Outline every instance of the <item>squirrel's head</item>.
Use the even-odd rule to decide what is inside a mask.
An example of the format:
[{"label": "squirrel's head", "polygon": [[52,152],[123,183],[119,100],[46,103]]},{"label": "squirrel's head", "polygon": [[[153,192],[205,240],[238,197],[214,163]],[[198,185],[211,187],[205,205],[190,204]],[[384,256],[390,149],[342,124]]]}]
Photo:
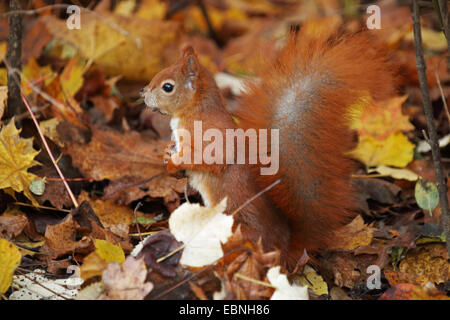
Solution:
[{"label": "squirrel's head", "polygon": [[178,109],[187,106],[195,98],[198,85],[198,79],[200,68],[197,56],[191,46],[187,46],[182,52],[180,59],[174,64],[156,74],[148,85],[141,90],[141,95],[144,99],[146,105],[154,110],[171,116],[175,114]]}]

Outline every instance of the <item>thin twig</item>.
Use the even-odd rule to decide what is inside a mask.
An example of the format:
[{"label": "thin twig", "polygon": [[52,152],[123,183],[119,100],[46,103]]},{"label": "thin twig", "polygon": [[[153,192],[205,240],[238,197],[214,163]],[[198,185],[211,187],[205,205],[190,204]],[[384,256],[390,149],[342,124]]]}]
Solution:
[{"label": "thin twig", "polygon": [[174,250],[170,252],[164,256],[157,259],[157,263],[159,263],[163,261],[180,251],[185,248],[185,244],[182,245]]},{"label": "thin twig", "polygon": [[439,192],[440,203],[442,214],[441,216],[446,237],[447,249],[450,255],[450,218],[447,195],[447,189],[438,141],[437,133],[433,117],[433,111],[429,91],[428,82],[426,76],[426,64],[423,51],[420,18],[420,10],[418,0],[413,0],[412,9],[412,16],[413,24],[416,59],[416,64],[418,71],[420,85],[423,99],[424,111],[426,117],[429,136],[430,140],[429,140],[432,152],[433,162],[435,169],[436,179]]},{"label": "thin twig", "polygon": [[439,68],[441,61],[442,63],[442,58],[438,63],[438,64],[435,71],[435,75],[437,82],[438,87],[440,91],[441,97],[443,103],[447,118],[450,124],[450,115],[446,99],[442,86],[440,81],[439,72]]},{"label": "thin twig", "polygon": [[267,187],[256,194],[246,201],[234,211],[231,215],[233,216],[254,200],[263,194],[268,191],[281,182],[281,179],[279,179]]},{"label": "thin twig", "polygon": [[37,208],[47,210],[59,211],[64,212],[70,213],[71,211],[72,210],[62,209],[61,209],[50,207],[39,205],[38,206],[25,203],[19,202],[14,202],[13,204],[20,206],[23,206]]},{"label": "thin twig", "polygon": [[262,281],[251,278],[239,273],[235,273],[234,276],[234,277],[257,284],[267,287],[274,288],[272,289],[277,289],[277,287],[272,285],[272,284]]},{"label": "thin twig", "polygon": [[450,71],[450,32],[449,19],[448,21],[449,16],[448,9],[447,0],[433,0],[433,3],[435,7],[435,11],[436,11],[443,31],[446,38],[447,44],[448,55],[447,56],[447,70]]},{"label": "thin twig", "polygon": [[141,201],[140,203],[139,201],[135,208],[133,212],[134,212],[134,216],[136,223],[137,230],[139,235],[140,241],[144,241],[143,240],[140,230],[139,223],[137,220],[137,214],[136,212],[142,205]]},{"label": "thin twig", "polygon": [[51,160],[53,163],[58,173],[62,180],[65,187],[75,207],[78,207],[78,203],[73,193],[66,180],[55,159],[48,145],[44,135],[41,130],[38,122],[26,99],[23,95],[21,95],[22,99],[30,114],[38,132],[49,155]]}]

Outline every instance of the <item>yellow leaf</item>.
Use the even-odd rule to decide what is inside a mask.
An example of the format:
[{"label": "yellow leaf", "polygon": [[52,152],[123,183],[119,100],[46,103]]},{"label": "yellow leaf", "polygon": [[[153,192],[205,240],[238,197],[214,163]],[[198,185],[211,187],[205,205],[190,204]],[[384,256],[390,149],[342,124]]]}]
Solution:
[{"label": "yellow leaf", "polygon": [[3,86],[7,86],[7,70],[4,68],[0,68],[0,85]]},{"label": "yellow leaf", "polygon": [[81,278],[85,280],[95,276],[101,276],[103,271],[107,268],[107,263],[114,261],[121,263],[125,262],[125,257],[124,253],[122,249],[119,245],[114,245],[108,241],[96,239],[95,241],[96,251],[91,253],[85,258],[82,266],[81,267]]},{"label": "yellow leaf", "polygon": [[143,0],[136,14],[136,17],[149,20],[163,20],[165,16],[167,11],[167,4],[159,0]]},{"label": "yellow leaf", "polygon": [[0,64],[2,61],[2,57],[5,57],[7,52],[7,42],[5,41],[1,42],[0,43]]},{"label": "yellow leaf", "polygon": [[40,128],[44,135],[51,139],[54,142],[60,147],[64,147],[64,143],[62,142],[56,129],[57,125],[61,122],[56,118],[51,118],[51,119],[43,121],[42,120],[39,124]]},{"label": "yellow leaf", "polygon": [[8,89],[7,91],[7,86],[0,86],[0,119],[1,119],[4,113],[6,105],[7,99],[7,95]]},{"label": "yellow leaf", "polygon": [[122,263],[125,261],[125,255],[120,245],[115,245],[105,240],[101,240],[97,239],[95,240],[96,252],[102,260],[108,263],[109,262],[116,261]]},{"label": "yellow leaf", "polygon": [[8,241],[4,239],[0,239],[0,295],[5,293],[8,289],[12,281],[14,272],[16,268],[20,263],[21,259],[21,255],[18,249],[15,245]]},{"label": "yellow leaf", "polygon": [[370,170],[368,170],[369,173],[376,172],[377,172],[383,175],[387,175],[395,179],[401,179],[411,181],[416,181],[419,179],[419,175],[408,169],[400,169],[384,166],[382,165]]},{"label": "yellow leaf", "polygon": [[375,101],[369,96],[364,97],[363,102],[354,106],[355,110],[353,113],[355,116],[351,124],[351,128],[357,130],[360,136],[370,136],[380,140],[386,139],[390,135],[396,132],[414,130],[413,126],[409,121],[408,117],[402,114],[402,105],[406,100],[408,96],[404,96],[396,97],[380,102]]},{"label": "yellow leaf", "polygon": [[36,85],[35,81],[43,81],[45,85],[48,85],[53,79],[56,75],[52,70],[50,66],[45,66],[43,67],[39,66],[34,58],[30,58],[26,65],[23,67],[22,76],[22,89],[24,94],[27,95],[32,92],[32,87],[27,83],[31,83]]},{"label": "yellow leaf", "polygon": [[357,148],[350,152],[351,156],[360,161],[369,167],[382,165],[391,166],[402,168],[412,161],[413,157],[413,151],[415,147],[407,138],[406,136],[401,133],[395,133],[390,135],[386,139],[381,141],[370,136],[361,136]]},{"label": "yellow leaf", "polygon": [[26,170],[40,163],[34,160],[34,157],[40,152],[33,149],[33,138],[25,139],[19,136],[21,130],[17,129],[14,122],[14,118],[6,125],[2,126],[0,133],[0,189],[11,188],[16,192],[23,192],[35,205],[37,203],[30,191],[29,186],[32,181],[40,178]]},{"label": "yellow leaf", "polygon": [[327,284],[319,274],[313,269],[310,266],[306,265],[302,275],[298,278],[299,283],[303,286],[307,286],[317,295],[327,295],[328,293],[328,288]]},{"label": "yellow leaf", "polygon": [[134,10],[136,5],[135,0],[121,0],[117,5],[113,13],[124,16],[129,17],[131,16]]},{"label": "yellow leaf", "polygon": [[83,83],[83,77],[84,67],[81,62],[74,58],[74,59],[69,60],[63,71],[60,76],[60,80],[63,91],[66,95],[74,96],[81,87]]},{"label": "yellow leaf", "polygon": [[[108,23],[91,14],[83,15],[83,25],[81,29],[67,31],[66,22],[51,16],[44,17],[48,31],[59,41],[67,42],[75,46],[78,50],[77,55],[86,60],[92,61],[101,67],[109,75],[123,75],[124,79],[149,81],[166,63],[167,55],[167,46],[175,43],[179,36],[179,24],[172,21],[152,21],[131,17],[126,17],[105,12],[101,13]],[[110,24],[119,25],[120,31],[115,27]]]},{"label": "yellow leaf", "polygon": [[[422,28],[422,36],[423,44],[424,48],[429,50],[436,51],[442,51],[447,50],[447,44],[445,36],[443,32],[439,31],[435,31],[431,29],[424,27],[426,28]],[[410,31],[405,37],[405,39],[410,41],[414,41],[414,36],[413,31]]]}]

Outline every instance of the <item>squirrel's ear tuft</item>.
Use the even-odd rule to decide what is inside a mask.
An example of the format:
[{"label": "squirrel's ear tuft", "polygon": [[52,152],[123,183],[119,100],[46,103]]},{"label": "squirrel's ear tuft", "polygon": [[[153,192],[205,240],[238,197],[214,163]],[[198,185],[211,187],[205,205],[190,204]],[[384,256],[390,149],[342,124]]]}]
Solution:
[{"label": "squirrel's ear tuft", "polygon": [[191,55],[195,55],[195,52],[192,46],[190,45],[189,45],[185,47],[184,48],[182,51],[182,57],[185,58]]},{"label": "squirrel's ear tuft", "polygon": [[192,48],[193,47],[187,47],[192,50],[192,54],[185,54],[184,58],[183,71],[184,75],[186,76],[185,81],[185,86],[190,89],[194,91],[196,90],[196,86],[200,67],[197,57],[194,52]]}]

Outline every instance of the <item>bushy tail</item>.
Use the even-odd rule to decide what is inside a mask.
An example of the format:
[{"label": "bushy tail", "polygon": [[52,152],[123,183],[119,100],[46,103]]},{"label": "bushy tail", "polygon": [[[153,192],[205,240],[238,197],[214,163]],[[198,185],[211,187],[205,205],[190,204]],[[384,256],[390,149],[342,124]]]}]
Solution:
[{"label": "bushy tail", "polygon": [[261,189],[279,179],[283,181],[268,193],[278,208],[286,215],[291,227],[290,249],[285,253],[291,265],[301,257],[304,248],[312,252],[328,247],[333,238],[334,232],[347,222],[354,211],[355,196],[350,183],[350,177],[355,164],[344,154],[354,146],[354,135],[348,127],[350,116],[350,106],[369,94],[376,99],[387,98],[395,93],[395,83],[391,65],[385,52],[367,31],[355,34],[339,36],[325,39],[308,37],[292,34],[286,47],[280,51],[278,58],[265,69],[260,76],[262,81],[258,84],[250,84],[248,92],[241,100],[241,125],[246,128],[266,128],[279,129],[280,143],[280,164],[278,174],[271,176],[257,176]]}]

